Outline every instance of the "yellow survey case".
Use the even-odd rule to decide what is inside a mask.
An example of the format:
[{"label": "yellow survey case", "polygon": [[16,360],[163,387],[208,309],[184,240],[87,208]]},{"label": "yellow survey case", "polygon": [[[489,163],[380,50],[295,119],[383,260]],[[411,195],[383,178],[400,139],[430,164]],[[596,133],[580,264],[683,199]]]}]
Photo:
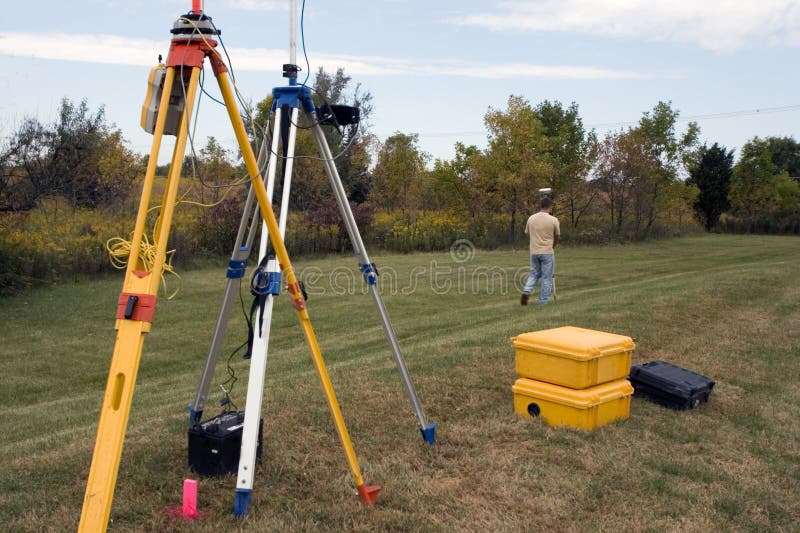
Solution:
[{"label": "yellow survey case", "polygon": [[550,426],[567,426],[585,430],[592,430],[618,419],[628,419],[630,411],[630,400],[634,390],[628,379],[617,380],[581,390],[578,390],[524,378],[519,378],[512,387],[514,395],[514,408],[516,413],[527,418],[539,416]]},{"label": "yellow survey case", "polygon": [[631,363],[631,354],[635,346],[633,340],[626,336],[570,326],[556,328],[522,334],[512,338],[516,353],[516,371],[519,376],[575,389],[580,389],[623,378],[628,375]]}]

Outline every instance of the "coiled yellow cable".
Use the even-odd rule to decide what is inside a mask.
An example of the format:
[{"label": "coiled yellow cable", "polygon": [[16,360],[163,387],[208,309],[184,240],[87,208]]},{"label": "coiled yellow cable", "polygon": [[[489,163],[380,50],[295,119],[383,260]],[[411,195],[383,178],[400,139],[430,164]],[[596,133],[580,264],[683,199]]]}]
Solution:
[{"label": "coiled yellow cable", "polygon": [[[131,242],[120,237],[115,237],[107,240],[106,247],[112,266],[117,269],[126,269],[131,252]],[[143,235],[138,256],[145,270],[152,272],[155,261],[157,247],[150,242],[147,235]],[[165,292],[167,291],[167,283],[164,274],[165,272],[174,276],[178,279],[178,288],[167,297],[168,300],[174,298],[178,293],[180,289],[181,279],[171,264],[175,251],[174,249],[166,252],[164,264],[161,274],[159,273]]]}]

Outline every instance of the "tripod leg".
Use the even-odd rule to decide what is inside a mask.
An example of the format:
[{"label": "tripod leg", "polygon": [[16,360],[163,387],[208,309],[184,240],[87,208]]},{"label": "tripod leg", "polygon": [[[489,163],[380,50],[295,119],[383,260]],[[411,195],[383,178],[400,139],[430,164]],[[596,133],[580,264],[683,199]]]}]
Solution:
[{"label": "tripod leg", "polygon": [[123,288],[119,301],[116,325],[118,332],[101,410],[95,446],[85,494],[79,530],[92,532],[105,530],[109,518],[111,506],[145,333],[150,331],[162,272],[165,261],[168,236],[176,200],[182,160],[186,144],[189,117],[198,85],[200,68],[192,69],[183,113],[172,159],[166,193],[161,208],[155,260],[151,271],[145,271],[139,257],[160,144],[162,139],[171,89],[176,77],[175,68],[168,68],[154,134],[153,145],[146,175]]},{"label": "tripod leg", "polygon": [[219,66],[222,62],[217,58],[214,71],[241,151],[247,168],[260,206],[262,217],[267,226],[280,265],[286,277],[288,289],[319,377],[343,448],[360,497],[365,503],[373,504],[377,497],[378,487],[365,486],[354,450],[329,378],[325,365],[305,304],[301,290],[286,249],[280,234],[278,225],[263,183],[260,178],[257,164],[254,156],[226,74]]},{"label": "tripod leg", "polygon": [[435,444],[435,431],[436,425],[428,423],[407,368],[380,292],[377,285],[377,272],[367,253],[341,181],[323,131],[320,125],[316,124],[312,129],[317,144],[325,164],[325,168],[356,255],[359,257],[359,266],[368,285],[377,309],[397,367],[416,416],[423,439],[429,444]]},{"label": "tripod leg", "polygon": [[[257,309],[255,320],[257,330],[253,340],[244,417],[240,457],[239,461],[234,509],[235,516],[240,517],[247,514],[252,491],[255,465],[258,453],[258,444],[261,427],[261,418],[263,394],[274,296],[278,293],[279,287],[275,287],[273,292],[266,294],[263,309]],[[281,108],[275,110],[274,123],[273,143],[268,166],[267,195],[271,202],[274,190],[278,143],[281,120]],[[284,192],[281,207],[281,220],[284,221],[288,207],[288,191],[291,168],[286,167],[283,184]],[[266,227],[263,223],[259,253],[259,265],[263,261],[267,251],[269,235]],[[274,276],[278,279],[280,270],[275,259],[270,259],[266,267],[270,277]],[[285,233],[285,221],[280,228],[281,238]],[[295,136],[294,128],[289,135]]]},{"label": "tripod leg", "polygon": [[[226,284],[220,309],[212,336],[205,364],[194,401],[189,407],[190,415],[189,419],[190,425],[199,422],[202,418],[210,387],[213,378],[232,309],[237,293],[237,289],[244,274],[256,231],[261,219],[259,214],[254,192],[251,186],[248,193],[226,275]],[[274,139],[272,153],[277,149],[277,139]],[[259,157],[259,168],[263,165],[262,151]],[[250,222],[246,240],[244,235],[249,223]],[[271,175],[274,180],[274,170]]]},{"label": "tripod leg", "polygon": [[231,255],[226,273],[226,283],[220,308],[208,352],[205,364],[194,401],[189,407],[190,415],[189,419],[190,425],[199,422],[202,418],[210,387],[224,339],[226,329],[237,293],[237,289],[241,279],[244,275],[252,241],[252,230],[248,236],[247,243],[243,247],[244,233],[247,227],[247,222],[255,212],[255,198],[252,188],[248,194],[233,251]]}]

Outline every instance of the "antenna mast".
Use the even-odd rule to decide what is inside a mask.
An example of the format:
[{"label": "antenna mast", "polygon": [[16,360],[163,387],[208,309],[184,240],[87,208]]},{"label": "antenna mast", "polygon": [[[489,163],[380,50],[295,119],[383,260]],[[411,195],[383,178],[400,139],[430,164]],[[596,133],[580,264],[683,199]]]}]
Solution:
[{"label": "antenna mast", "polygon": [[290,0],[290,30],[289,53],[290,56],[289,61],[292,65],[297,65],[296,56],[296,0]]}]

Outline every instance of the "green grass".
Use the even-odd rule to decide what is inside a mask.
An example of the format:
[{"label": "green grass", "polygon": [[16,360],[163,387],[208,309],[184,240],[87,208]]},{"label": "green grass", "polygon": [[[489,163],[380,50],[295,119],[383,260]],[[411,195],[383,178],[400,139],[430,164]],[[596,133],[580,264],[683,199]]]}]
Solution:
[{"label": "green grass", "polygon": [[[642,530],[793,530],[800,519],[800,268],[800,239],[787,237],[707,236],[632,245],[562,248],[557,253],[558,302],[545,307],[518,305],[518,289],[527,259],[525,251],[477,252],[472,259],[458,264],[448,253],[374,256],[383,277],[386,303],[427,416],[439,425],[435,448],[422,443],[370,297],[364,293],[351,256],[296,261],[312,292],[308,307],[367,483],[383,485],[377,507],[367,508],[359,503],[312,364],[289,301],[281,295],[275,309],[264,399],[264,456],[257,469],[250,513],[243,521],[233,518],[234,477],[200,481],[201,521],[188,524],[167,516],[163,508],[180,505],[182,479],[193,476],[186,464],[187,404],[193,400],[222,292],[223,267],[182,273],[182,288],[176,300],[161,299],[152,332],[146,338],[112,509],[111,529],[124,531],[411,530]],[[0,521],[8,531],[58,531],[77,527],[90,462],[100,404],[114,342],[113,316],[122,278],[69,282],[0,301],[0,427]],[[513,412],[514,353],[509,338],[519,333],[572,324],[627,335],[636,339],[635,363],[661,358],[713,377],[718,382],[710,402],[692,411],[674,412],[634,398],[630,418],[587,433],[518,418]],[[226,353],[243,341],[247,332],[238,312],[226,336]],[[248,365],[237,356],[232,362],[240,378],[233,395],[243,405]],[[217,413],[216,393],[206,412]],[[224,360],[218,367],[218,383],[224,374]]]}]

